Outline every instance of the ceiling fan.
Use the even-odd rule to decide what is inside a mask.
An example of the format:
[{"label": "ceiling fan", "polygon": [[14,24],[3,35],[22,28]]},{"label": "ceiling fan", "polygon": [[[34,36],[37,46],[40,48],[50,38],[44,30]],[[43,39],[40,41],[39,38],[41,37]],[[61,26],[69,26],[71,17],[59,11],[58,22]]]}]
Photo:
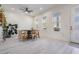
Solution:
[{"label": "ceiling fan", "polygon": [[32,13],[34,11],[30,9],[26,7],[26,8],[21,9],[23,12],[28,13]]}]

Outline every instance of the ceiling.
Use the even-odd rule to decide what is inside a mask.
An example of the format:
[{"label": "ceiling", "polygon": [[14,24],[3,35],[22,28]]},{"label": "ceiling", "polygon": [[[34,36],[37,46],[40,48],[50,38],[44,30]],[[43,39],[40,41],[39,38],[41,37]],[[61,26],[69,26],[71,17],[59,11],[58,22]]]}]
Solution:
[{"label": "ceiling", "polygon": [[22,8],[26,8],[27,7],[32,10],[34,11],[30,14],[27,15],[35,16],[47,11],[48,10],[50,10],[53,6],[54,8],[55,4],[3,4],[2,7],[3,7],[5,11],[10,12],[16,12],[20,13],[20,12],[24,13],[23,10],[19,10]]}]

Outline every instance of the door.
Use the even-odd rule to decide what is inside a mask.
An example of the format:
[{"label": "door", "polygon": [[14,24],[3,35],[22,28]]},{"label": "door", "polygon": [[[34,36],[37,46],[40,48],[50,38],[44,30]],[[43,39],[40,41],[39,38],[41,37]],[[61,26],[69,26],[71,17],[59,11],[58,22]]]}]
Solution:
[{"label": "door", "polygon": [[72,28],[71,33],[71,42],[79,43],[79,6],[77,6],[71,9],[72,12],[71,13],[71,24]]}]

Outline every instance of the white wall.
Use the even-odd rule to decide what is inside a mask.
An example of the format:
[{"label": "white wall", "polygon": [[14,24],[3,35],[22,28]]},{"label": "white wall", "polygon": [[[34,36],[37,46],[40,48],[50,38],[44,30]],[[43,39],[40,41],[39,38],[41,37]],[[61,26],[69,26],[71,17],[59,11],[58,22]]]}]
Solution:
[{"label": "white wall", "polygon": [[32,28],[32,21],[33,21],[32,17],[28,16],[25,14],[21,13],[9,12],[5,12],[7,23],[10,24],[8,23],[14,24],[18,24],[18,30],[20,30],[24,29],[22,30],[26,29],[27,30]]},{"label": "white wall", "polygon": [[[41,23],[41,19],[43,16],[47,16],[47,30],[42,30],[40,31],[42,36],[52,39],[57,39],[66,41],[70,41],[70,32],[69,28],[70,30],[70,25],[71,13],[70,12],[71,10],[69,5],[60,5],[58,6],[51,9],[53,10],[50,10],[47,12],[41,15],[36,16],[35,19],[39,19],[39,29],[42,29],[41,25],[42,27]],[[54,31],[53,29],[52,16],[54,12],[60,12],[61,14],[61,19],[60,24],[61,22],[61,28],[59,32]],[[35,27],[35,26],[34,25],[34,27]]]}]

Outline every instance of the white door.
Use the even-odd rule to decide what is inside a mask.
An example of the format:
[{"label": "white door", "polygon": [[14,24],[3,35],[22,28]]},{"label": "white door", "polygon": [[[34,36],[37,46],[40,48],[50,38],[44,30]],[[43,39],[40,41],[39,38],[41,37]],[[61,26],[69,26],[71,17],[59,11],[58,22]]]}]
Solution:
[{"label": "white door", "polygon": [[72,28],[71,33],[71,41],[77,43],[79,43],[79,6],[75,7],[70,10],[72,11],[71,14],[71,24]]}]

